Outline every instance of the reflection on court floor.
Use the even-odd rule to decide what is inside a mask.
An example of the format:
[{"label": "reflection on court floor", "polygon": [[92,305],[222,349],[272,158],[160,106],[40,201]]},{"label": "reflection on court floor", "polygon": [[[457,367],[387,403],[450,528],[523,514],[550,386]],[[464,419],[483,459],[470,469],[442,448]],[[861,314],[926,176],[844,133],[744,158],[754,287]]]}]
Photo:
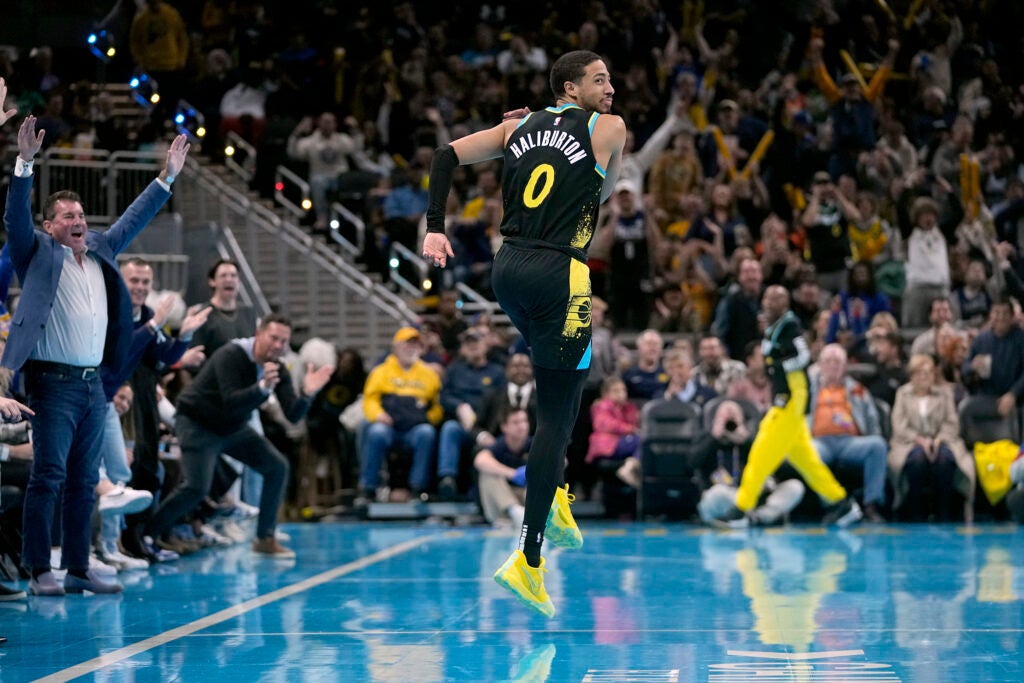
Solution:
[{"label": "reflection on court floor", "polygon": [[546,583],[559,615],[549,621],[524,609],[490,578],[515,542],[511,532],[402,524],[372,523],[288,526],[299,559],[286,563],[257,559],[243,546],[207,552],[122,577],[127,587],[124,595],[48,598],[0,604],[0,634],[10,639],[0,650],[0,681],[61,680],[144,681],[646,681],[651,682],[850,681],[951,683],[1024,680],[1020,653],[1024,628],[1024,532],[1013,526],[889,526],[837,531],[803,527],[737,532],[711,531],[687,525],[583,524],[584,549],[549,554]]}]

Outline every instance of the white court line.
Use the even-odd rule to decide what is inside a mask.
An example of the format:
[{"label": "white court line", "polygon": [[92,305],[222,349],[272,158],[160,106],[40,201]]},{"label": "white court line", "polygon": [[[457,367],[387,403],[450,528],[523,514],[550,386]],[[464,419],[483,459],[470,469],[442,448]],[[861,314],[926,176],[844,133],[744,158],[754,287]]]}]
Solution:
[{"label": "white court line", "polygon": [[97,671],[135,656],[272,603],[323,584],[411,550],[428,541],[438,539],[437,535],[416,538],[385,549],[350,563],[340,566],[291,585],[276,590],[186,624],[39,679],[35,683],[53,683],[69,681]]}]

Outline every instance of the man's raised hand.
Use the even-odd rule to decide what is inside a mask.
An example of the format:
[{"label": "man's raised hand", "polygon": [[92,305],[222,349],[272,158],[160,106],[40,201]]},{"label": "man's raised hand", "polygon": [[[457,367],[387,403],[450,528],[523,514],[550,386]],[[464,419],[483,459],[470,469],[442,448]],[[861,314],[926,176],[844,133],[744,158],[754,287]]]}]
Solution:
[{"label": "man's raised hand", "polygon": [[183,134],[177,136],[173,141],[170,146],[167,153],[165,168],[166,177],[176,178],[180,173],[184,166],[185,160],[190,149],[187,136]]},{"label": "man's raised hand", "polygon": [[306,370],[303,381],[302,393],[306,396],[312,396],[319,392],[327,383],[335,371],[335,367],[330,365],[324,365],[315,369],[312,363],[307,363]]},{"label": "man's raised hand", "polygon": [[32,161],[35,156],[41,148],[45,133],[44,129],[36,132],[35,128],[36,124],[36,118],[29,114],[24,120],[18,132],[18,141],[19,157],[26,162]]}]

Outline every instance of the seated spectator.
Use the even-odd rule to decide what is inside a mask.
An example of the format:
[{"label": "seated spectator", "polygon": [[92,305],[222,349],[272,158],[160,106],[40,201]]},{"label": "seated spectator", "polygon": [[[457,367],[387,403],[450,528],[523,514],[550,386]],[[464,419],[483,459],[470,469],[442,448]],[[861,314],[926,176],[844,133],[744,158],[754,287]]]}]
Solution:
[{"label": "seated spectator", "polygon": [[[898,388],[908,382],[908,376],[903,361],[901,336],[894,332],[881,332],[878,327],[869,331],[869,349],[874,361],[875,371],[867,385],[869,392],[876,398],[886,402],[889,406],[893,405]],[[879,331],[872,334],[872,330]]]},{"label": "seated spectator", "polygon": [[458,480],[463,473],[460,465],[463,449],[474,439],[478,415],[482,408],[484,394],[488,389],[504,387],[504,367],[488,361],[487,354],[488,347],[484,339],[474,328],[470,328],[462,337],[458,358],[448,366],[441,389],[440,400],[446,417],[439,432],[438,462],[437,473],[439,479],[438,492],[442,500],[453,500],[459,491]]},{"label": "seated spectator", "polygon": [[992,299],[987,288],[988,277],[986,261],[973,257],[968,263],[964,276],[964,281],[962,285],[954,290],[951,296],[951,307],[954,319],[969,327],[980,328],[989,317],[989,313],[992,305]]},{"label": "seated spectator", "polygon": [[252,62],[242,73],[240,82],[225,92],[220,102],[220,134],[222,138],[229,132],[235,132],[246,141],[259,146],[266,122],[266,102],[269,93],[264,83],[264,69],[261,62]]},{"label": "seated spectator", "polygon": [[838,344],[829,344],[822,350],[819,360],[819,373],[811,376],[808,417],[815,448],[824,463],[834,469],[837,463],[851,464],[863,468],[863,512],[865,521],[876,523],[885,522],[880,511],[885,501],[886,461],[888,446],[883,438],[879,414],[871,396],[865,388],[846,374],[847,354]]},{"label": "seated spectator", "polygon": [[364,391],[363,409],[368,423],[363,438],[358,500],[362,503],[375,494],[379,481],[380,471],[388,454],[395,446],[400,444],[412,450],[412,467],[408,481],[414,493],[421,494],[427,490],[430,478],[430,468],[436,437],[437,428],[443,416],[440,400],[441,381],[437,374],[421,360],[422,348],[419,332],[413,327],[403,327],[396,332],[392,341],[392,353],[369,373]]},{"label": "seated spectator", "polygon": [[623,462],[617,471],[617,476],[625,483],[635,488],[640,486],[639,468],[640,438],[639,434],[640,420],[639,410],[635,404],[629,401],[625,383],[618,377],[612,376],[603,381],[600,398],[591,405],[592,431],[589,437],[589,446],[586,458],[586,463],[592,463],[599,459],[610,459]]},{"label": "seated spectator", "polygon": [[998,414],[1004,417],[1012,413],[1024,391],[1024,330],[1014,324],[1012,308],[1010,302],[1000,301],[992,305],[990,316],[990,328],[980,333],[971,344],[968,357],[961,366],[963,379],[971,394],[998,397]]},{"label": "seated spectator", "polygon": [[[911,355],[925,354],[935,356],[937,352],[937,334],[940,328],[951,323],[953,319],[951,302],[948,295],[941,295],[932,299],[928,306],[928,329],[917,335],[912,344],[910,351]],[[907,305],[904,300],[903,306]]]},{"label": "seated spectator", "polygon": [[[916,522],[931,519],[942,523],[957,518],[953,506],[954,495],[958,490],[966,500],[965,521],[970,522],[975,488],[975,470],[973,458],[961,438],[958,413],[950,391],[936,383],[936,367],[931,357],[926,355],[914,355],[909,362],[910,381],[898,390],[892,413],[892,434],[888,465],[894,491],[894,508],[902,520]],[[926,501],[924,495],[930,487],[932,500]]]},{"label": "seated spectator", "polygon": [[937,381],[939,385],[944,385],[952,391],[955,405],[959,405],[962,400],[967,397],[968,391],[964,381],[962,367],[968,356],[970,345],[969,336],[967,332],[955,329],[952,325],[947,324],[940,328],[937,338],[937,352],[932,359],[937,359],[938,373]]},{"label": "seated spectator", "polygon": [[838,340],[841,332],[849,332],[850,339],[843,345],[850,348],[862,340],[871,321],[877,313],[890,311],[890,304],[887,296],[877,291],[874,276],[874,269],[870,262],[861,261],[854,264],[850,270],[848,288],[839,292],[833,299],[828,331],[826,335],[826,343],[833,343]]},{"label": "seated spectator", "polygon": [[726,393],[730,399],[743,399],[755,405],[763,414],[772,406],[772,392],[771,381],[766,369],[764,358],[761,351],[761,346],[759,342],[750,342],[747,346],[744,356],[744,362],[746,369],[745,375],[730,384]]},{"label": "seated spectator", "polygon": [[746,368],[741,361],[728,358],[720,339],[712,335],[702,337],[698,347],[699,363],[695,369],[694,376],[699,383],[712,389],[717,394],[725,394],[733,383],[742,379],[746,373]]},{"label": "seated spectator", "polygon": [[476,445],[482,447],[490,447],[494,442],[499,432],[502,418],[512,409],[522,409],[527,411],[530,424],[530,435],[534,433],[536,426],[536,398],[532,364],[528,354],[516,353],[510,356],[505,366],[505,384],[488,387],[484,395],[474,431]]},{"label": "seated spectator", "polygon": [[747,419],[741,406],[733,400],[726,400],[719,403],[712,419],[710,432],[717,445],[715,468],[709,478],[712,483],[717,484],[737,485],[756,434],[748,428]]},{"label": "seated spectator", "polygon": [[626,385],[629,398],[637,401],[644,402],[661,396],[668,380],[661,361],[664,345],[663,339],[657,331],[649,329],[641,333],[636,339],[636,361],[620,373]]},{"label": "seated spectator", "polygon": [[668,380],[664,390],[663,397],[668,400],[674,398],[684,402],[692,403],[701,409],[709,401],[717,396],[714,389],[699,382],[693,373],[694,367],[692,354],[688,350],[673,348],[664,355],[664,371]]},{"label": "seated spectator", "polygon": [[501,435],[490,445],[477,452],[473,462],[478,475],[478,484],[481,507],[486,520],[493,525],[507,525],[514,529],[521,527],[525,510],[526,465],[532,438],[529,433],[529,421],[525,410],[513,408],[504,415],[501,424]]}]

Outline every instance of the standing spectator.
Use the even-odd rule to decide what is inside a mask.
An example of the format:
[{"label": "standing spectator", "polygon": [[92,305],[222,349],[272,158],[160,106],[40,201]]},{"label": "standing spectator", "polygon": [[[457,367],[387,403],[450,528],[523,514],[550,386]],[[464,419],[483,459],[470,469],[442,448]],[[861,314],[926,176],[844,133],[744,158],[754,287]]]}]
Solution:
[{"label": "standing spectator", "polygon": [[817,268],[818,280],[822,288],[832,293],[836,293],[846,288],[848,262],[851,257],[851,249],[846,224],[851,221],[858,222],[861,218],[858,208],[836,186],[827,172],[821,171],[815,173],[811,190],[811,198],[800,220],[807,231],[807,241],[810,254],[809,260]]},{"label": "standing spectator", "polygon": [[863,339],[875,315],[880,312],[890,312],[889,298],[884,294],[877,291],[873,267],[870,262],[861,261],[854,264],[850,270],[848,288],[841,290],[833,299],[826,342],[831,343],[836,342],[841,332],[848,331],[852,336],[851,340],[845,345],[849,348]]},{"label": "standing spectator", "polygon": [[478,332],[471,328],[462,337],[458,358],[447,367],[442,387],[440,399],[446,418],[439,432],[438,463],[437,473],[439,478],[438,492],[442,500],[452,501],[458,493],[458,478],[463,472],[460,466],[463,449],[470,441],[476,427],[485,392],[504,385],[504,370],[500,365],[487,361],[487,343]]},{"label": "standing spectator", "polygon": [[963,379],[972,394],[997,397],[999,415],[1004,417],[1012,413],[1024,391],[1024,330],[1014,324],[1013,311],[1010,302],[1001,301],[993,304],[990,316],[990,327],[978,335],[971,345],[968,357],[962,366]]},{"label": "standing spectator", "polygon": [[695,370],[694,376],[699,383],[714,390],[716,394],[725,395],[732,384],[743,379],[746,374],[746,367],[742,361],[728,358],[720,339],[712,335],[707,335],[701,339],[698,348],[698,354],[700,361]]},{"label": "standing spectator", "polygon": [[[153,267],[141,257],[132,257],[121,264],[121,274],[131,299],[134,330],[131,345],[118,373],[103,367],[101,374],[108,403],[103,439],[100,446],[102,462],[109,480],[126,492],[132,492],[125,485],[135,478],[125,454],[126,446],[121,419],[134,403],[135,393],[131,385],[123,383],[135,373],[140,364],[171,366],[184,358],[185,365],[198,364],[205,358],[202,346],[188,348],[192,334],[204,324],[212,308],[194,309],[182,320],[177,339],[164,335],[163,328],[175,298],[167,295],[154,311],[144,304],[152,291]],[[144,471],[136,487],[152,501],[158,490],[159,479],[156,443],[146,443],[146,436],[156,435],[156,428],[140,425],[133,440],[133,463],[139,463],[138,471]],[[116,565],[131,564],[116,547],[121,530],[122,515],[109,513],[103,516],[100,549],[101,558]],[[156,378],[150,386],[139,386],[142,393],[135,408],[136,412],[149,411],[154,422],[158,419],[156,408]],[[117,400],[125,393],[128,400]],[[147,416],[138,415],[138,419],[145,421]]]},{"label": "standing spectator", "polygon": [[649,320],[653,287],[653,260],[658,248],[660,234],[654,221],[643,208],[639,188],[630,181],[619,181],[615,187],[615,193],[610,203],[611,208],[608,222],[604,227],[610,240],[609,281],[610,309],[616,330],[641,330],[646,328]]},{"label": "standing spectator", "polygon": [[992,301],[986,285],[988,280],[985,261],[973,257],[968,263],[962,286],[955,289],[950,297],[952,310],[954,319],[971,328],[980,328],[989,317]]},{"label": "standing spectator", "polygon": [[208,357],[232,339],[250,337],[256,328],[257,318],[254,308],[239,303],[240,284],[238,266],[234,261],[227,259],[218,259],[208,270],[207,281],[212,293],[208,303],[211,310],[206,323],[192,336],[191,347],[202,347]]},{"label": "standing spectator", "polygon": [[275,535],[278,511],[288,479],[289,461],[263,436],[249,425],[253,411],[275,394],[285,417],[294,424],[304,417],[313,399],[334,372],[334,366],[326,365],[314,369],[312,363],[308,365],[298,394],[293,386],[290,373],[280,361],[289,345],[292,325],[287,318],[272,313],[262,320],[254,337],[237,340],[218,349],[193,381],[178,398],[175,427],[180,443],[183,480],[160,505],[145,528],[157,540],[209,494],[220,453],[225,453],[257,471],[263,479],[256,533],[252,546],[253,553],[284,559],[296,557],[294,552],[280,544]]},{"label": "standing spectator", "polygon": [[636,361],[621,372],[622,378],[626,384],[628,396],[632,399],[646,401],[661,396],[667,382],[667,378],[661,362],[664,345],[663,337],[656,331],[649,329],[642,332],[636,339]]},{"label": "standing spectator", "polygon": [[760,338],[758,321],[763,277],[760,263],[756,259],[750,258],[743,261],[739,267],[738,286],[731,288],[728,294],[718,304],[711,330],[714,335],[721,340],[730,356],[735,359],[742,353],[747,344]]},{"label": "standing spectator", "polygon": [[961,438],[959,419],[951,391],[936,385],[936,368],[931,356],[915,355],[909,361],[910,381],[898,389],[892,413],[893,429],[888,464],[895,494],[894,506],[903,521],[924,521],[929,517],[924,492],[930,485],[934,500],[936,521],[942,522],[951,520],[953,494],[960,489],[966,500],[966,521],[970,522],[975,486],[975,469],[973,459]]},{"label": "standing spectator", "polygon": [[907,241],[906,288],[901,303],[903,328],[922,327],[926,321],[922,313],[925,309],[925,303],[939,297],[949,297],[951,279],[947,244],[946,239],[938,227],[939,207],[935,201],[926,197],[919,197],[912,205],[910,217],[913,228]]},{"label": "standing spectator", "polygon": [[863,468],[863,515],[867,522],[884,522],[880,512],[885,500],[886,464],[888,447],[883,437],[878,411],[869,392],[857,381],[846,375],[847,356],[845,350],[837,344],[829,344],[822,350],[819,360],[820,373],[811,380],[808,419],[815,448],[825,464],[834,467],[834,463],[847,463]]},{"label": "standing spectator", "polygon": [[[32,164],[45,135],[35,133],[35,117],[27,116],[18,133],[19,152],[11,182],[5,215],[11,260],[24,288],[1,363],[4,367],[24,370],[28,403],[33,410],[34,458],[25,497],[23,565],[31,572],[30,593],[55,597],[70,592],[114,593],[124,589],[119,583],[107,583],[89,569],[90,520],[98,474],[98,458],[106,407],[98,365],[118,368],[132,339],[131,303],[114,259],[151,220],[170,196],[170,185],[183,167],[189,147],[185,136],[178,136],[169,148],[166,163],[157,180],[150,184],[119,220],[104,233],[88,231],[82,206],[76,193],[64,190],[48,197],[43,205],[43,231],[33,230],[31,207]],[[50,536],[56,500],[63,487],[63,562],[68,571],[63,585],[59,584],[50,567]]]},{"label": "standing spectator", "polygon": [[525,511],[526,479],[526,463],[532,441],[529,431],[529,421],[525,410],[513,407],[503,417],[501,424],[501,436],[488,446],[481,449],[474,457],[474,466],[478,474],[480,502],[485,519],[494,526],[505,520],[509,520],[514,528],[521,527]]},{"label": "standing spectator", "polygon": [[130,48],[137,67],[156,80],[159,87],[160,100],[153,112],[154,121],[161,123],[172,116],[182,92],[185,66],[189,55],[189,41],[184,20],[176,9],[162,0],[145,0],[145,4],[133,19],[130,31]]},{"label": "standing spectator", "polygon": [[349,170],[349,156],[356,152],[356,145],[352,137],[346,133],[337,130],[337,118],[333,113],[324,112],[317,118],[315,130],[311,116],[303,118],[288,139],[288,155],[293,158],[307,162],[309,166],[309,180],[316,220],[315,226],[319,229],[326,229],[329,215],[328,192],[337,192],[339,176]]},{"label": "standing spectator", "polygon": [[373,495],[378,485],[380,470],[390,450],[399,443],[413,450],[409,485],[417,495],[424,492],[429,484],[431,460],[435,444],[437,427],[443,416],[443,409],[439,403],[441,381],[437,373],[421,360],[423,348],[419,332],[413,327],[403,327],[396,332],[392,341],[392,351],[383,362],[371,371],[364,389],[364,412],[368,424],[363,438],[359,492],[360,500]]},{"label": "standing spectator", "polygon": [[[681,218],[680,210],[684,199],[689,195],[701,192],[704,180],[703,172],[694,143],[694,131],[690,129],[676,133],[672,138],[672,146],[661,153],[653,163],[650,172],[649,188],[653,199],[654,217],[663,230],[670,224]],[[642,176],[636,180],[642,182]]]}]

